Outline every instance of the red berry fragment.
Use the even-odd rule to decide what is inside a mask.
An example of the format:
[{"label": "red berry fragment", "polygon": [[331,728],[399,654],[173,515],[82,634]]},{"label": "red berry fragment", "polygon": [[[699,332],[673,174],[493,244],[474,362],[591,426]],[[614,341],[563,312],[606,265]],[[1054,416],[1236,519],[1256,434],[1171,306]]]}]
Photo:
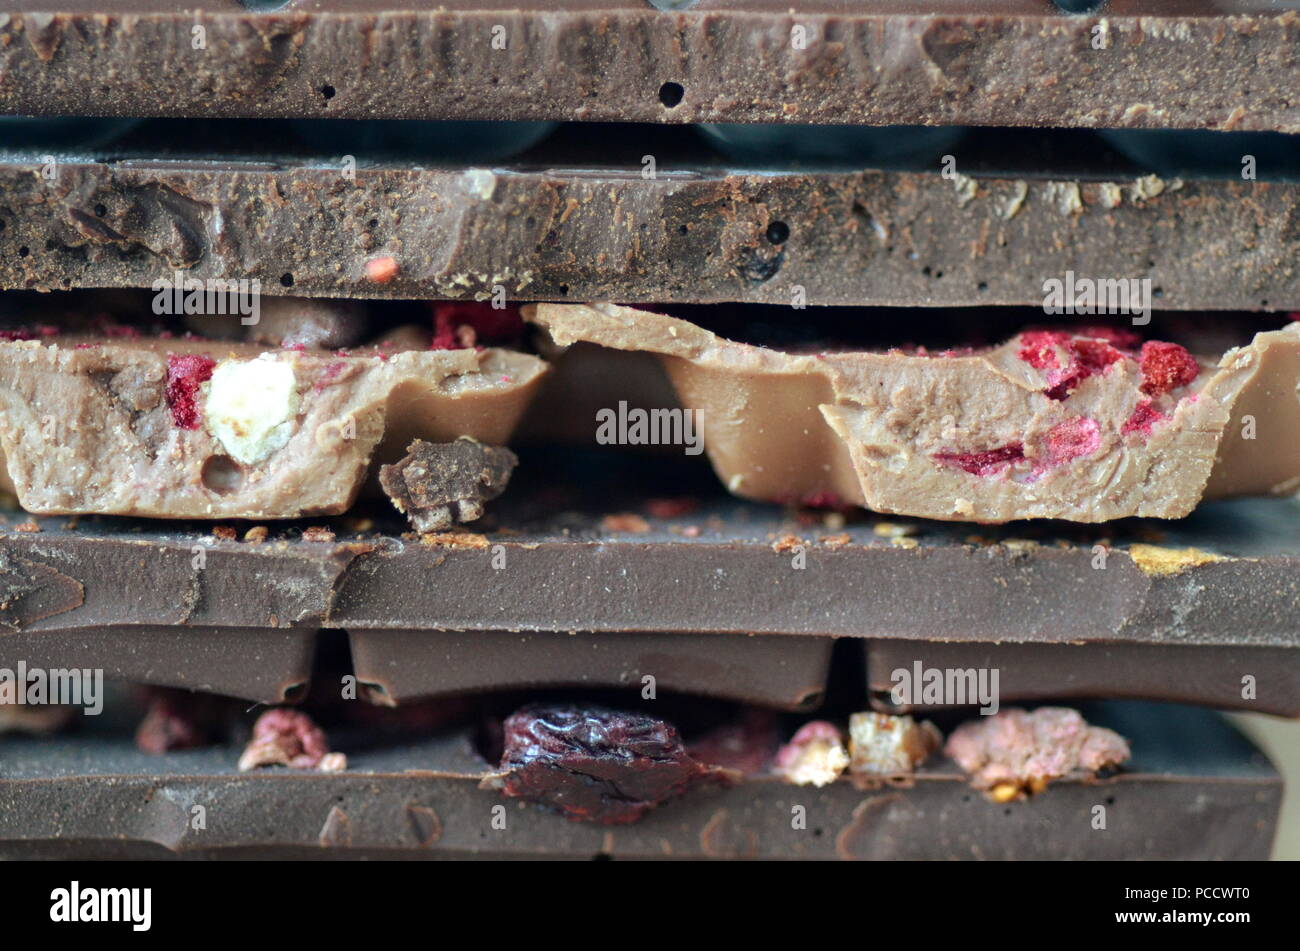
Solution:
[{"label": "red berry fragment", "polygon": [[1140,355],[1140,364],[1143,380],[1141,391],[1156,397],[1192,383],[1200,374],[1200,366],[1192,355],[1182,346],[1170,342],[1150,341],[1143,344]]},{"label": "red berry fragment", "polygon": [[1047,432],[1044,449],[1045,461],[1048,466],[1057,466],[1096,452],[1101,446],[1100,426],[1096,420],[1084,417],[1078,417],[1061,422]]},{"label": "red berry fragment", "polygon": [[1155,408],[1152,399],[1141,399],[1129,419],[1123,424],[1121,432],[1125,435],[1136,433],[1150,435],[1155,425],[1167,419],[1166,415]]},{"label": "red berry fragment", "polygon": [[156,688],[149,691],[150,701],[148,709],[135,734],[136,747],[143,752],[157,755],[170,751],[197,748],[210,745],[219,741],[220,730],[217,725],[221,709],[219,697],[176,689]]},{"label": "red berry fragment", "polygon": [[1055,369],[1061,366],[1056,348],[1065,346],[1071,337],[1068,333],[1061,331],[1027,331],[1021,334],[1021,346],[1018,356],[1036,369],[1044,370]]},{"label": "red berry fragment", "polygon": [[262,714],[254,725],[252,738],[240,758],[239,769],[245,771],[267,765],[283,765],[295,768],[311,769],[319,766],[329,753],[328,745],[324,734],[304,712],[276,707]]},{"label": "red berry fragment", "polygon": [[1001,447],[980,452],[937,452],[933,457],[938,464],[961,469],[969,474],[988,477],[1000,474],[1013,464],[1025,458],[1023,444],[1017,442]]},{"label": "red berry fragment", "polygon": [[501,776],[493,780],[506,795],[546,805],[572,820],[611,824],[632,823],[659,804],[699,784],[722,780],[722,773],[688,756],[673,725],[643,714],[572,704],[531,704],[519,709],[505,721]]},{"label": "red berry fragment", "polygon": [[215,363],[214,359],[198,354],[168,354],[168,373],[165,393],[175,426],[189,430],[199,429],[200,415],[197,400],[201,384],[211,378]]},{"label": "red berry fragment", "polygon": [[495,308],[489,302],[440,302],[433,305],[434,319],[434,334],[430,350],[466,349],[480,345],[511,341],[523,333],[523,321],[518,307]]}]

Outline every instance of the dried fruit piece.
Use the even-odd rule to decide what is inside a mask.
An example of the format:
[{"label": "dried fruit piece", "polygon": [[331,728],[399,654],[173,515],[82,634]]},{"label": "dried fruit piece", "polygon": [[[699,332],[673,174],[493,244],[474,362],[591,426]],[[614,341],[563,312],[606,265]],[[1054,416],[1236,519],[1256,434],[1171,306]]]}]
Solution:
[{"label": "dried fruit piece", "polygon": [[515,340],[522,334],[523,321],[518,307],[495,307],[485,302],[439,302],[433,305],[434,334],[430,350],[461,349]]},{"label": "dried fruit piece", "polygon": [[821,787],[835,781],[849,765],[850,757],[845,748],[840,730],[831,723],[824,721],[812,721],[802,726],[785,746],[777,754],[774,771],[796,785],[810,785]]},{"label": "dried fruit piece", "polygon": [[1150,436],[1156,423],[1168,420],[1168,416],[1156,409],[1151,399],[1145,398],[1138,403],[1129,419],[1124,423],[1121,430],[1124,435],[1139,433]]},{"label": "dried fruit piece", "polygon": [[850,745],[850,771],[855,774],[870,776],[906,776],[914,772],[942,743],[942,736],[929,720],[918,724],[911,716],[896,716],[873,712],[862,712],[851,715],[849,723]]},{"label": "dried fruit piece", "polygon": [[171,751],[204,747],[220,741],[222,732],[219,722],[223,707],[220,698],[178,689],[153,688],[148,691],[149,707],[135,733],[135,744],[141,751],[152,754],[160,754]]},{"label": "dried fruit piece", "polygon": [[165,395],[175,425],[181,429],[194,430],[199,429],[200,415],[197,402],[200,386],[211,378],[216,362],[212,358],[198,354],[168,354],[168,368]]},{"label": "dried fruit piece", "polygon": [[1155,341],[1149,341],[1141,346],[1140,363],[1143,380],[1141,387],[1143,392],[1153,396],[1159,396],[1194,382],[1200,374],[1199,362],[1183,347],[1174,343]]},{"label": "dried fruit piece", "polygon": [[1043,707],[1031,712],[1014,708],[964,724],[949,737],[944,752],[970,774],[974,788],[988,791],[995,801],[1003,801],[1042,791],[1050,781],[1074,774],[1094,774],[1102,769],[1121,764],[1130,757],[1128,742],[1111,730],[1089,725],[1077,711],[1065,708]]},{"label": "dried fruit piece", "polygon": [[505,795],[543,804],[560,812],[571,820],[613,824],[632,823],[658,805],[703,783],[725,781],[725,772],[698,762],[685,751],[676,729],[668,722],[642,714],[574,704],[531,704],[517,710],[505,722],[501,774],[485,779],[484,786],[500,789]]},{"label": "dried fruit piece", "polygon": [[379,475],[380,484],[396,508],[407,516],[416,532],[434,532],[446,530],[455,522],[469,522],[482,517],[485,503],[499,496],[507,486],[518,457],[507,448],[486,445],[468,437],[461,437],[452,443],[437,444],[415,439],[407,448],[407,455],[396,464],[382,466]]},{"label": "dried fruit piece", "polygon": [[274,708],[262,714],[254,725],[252,738],[239,759],[239,770],[246,771],[266,765],[282,765],[302,769],[318,768],[330,750],[323,732],[304,712],[282,708]]},{"label": "dried fruit piece", "polygon": [[934,460],[941,465],[958,468],[973,475],[984,476],[998,475],[1006,471],[1009,466],[1025,459],[1022,443],[1012,443],[1005,446],[994,449],[977,452],[940,452],[933,455]]}]

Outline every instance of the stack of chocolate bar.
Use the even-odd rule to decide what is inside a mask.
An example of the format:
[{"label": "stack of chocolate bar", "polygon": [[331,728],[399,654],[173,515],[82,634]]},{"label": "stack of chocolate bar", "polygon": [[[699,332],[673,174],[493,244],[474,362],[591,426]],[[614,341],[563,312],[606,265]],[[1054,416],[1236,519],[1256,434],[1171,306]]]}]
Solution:
[{"label": "stack of chocolate bar", "polygon": [[7,0],[0,17],[0,754],[0,858],[444,857],[785,858],[1268,858],[1284,792],[1275,766],[1216,711],[1300,718],[1300,161],[1294,15],[1265,0],[888,2],[854,10],[835,0],[591,0],[391,4],[378,0],[217,0],[198,12],[151,0]]}]

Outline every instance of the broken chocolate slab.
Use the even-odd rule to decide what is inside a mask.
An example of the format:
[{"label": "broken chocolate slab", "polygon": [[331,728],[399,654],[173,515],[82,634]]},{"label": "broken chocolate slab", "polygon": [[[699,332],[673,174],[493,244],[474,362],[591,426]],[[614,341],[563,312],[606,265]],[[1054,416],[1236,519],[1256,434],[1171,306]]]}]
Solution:
[{"label": "broken chocolate slab", "polygon": [[851,715],[849,722],[849,770],[857,776],[885,778],[909,778],[942,744],[942,736],[934,725],[928,721],[917,723],[911,716],[899,716],[870,712],[859,712]]},{"label": "broken chocolate slab", "polygon": [[1300,718],[1300,651],[1295,647],[1209,646],[1162,642],[1144,644],[1108,642],[1068,644],[1021,643],[960,643],[923,640],[874,640],[865,644],[868,684],[873,708],[890,713],[937,709],[947,706],[978,706],[983,702],[972,689],[964,696],[916,698],[914,703],[897,706],[893,701],[896,670],[911,674],[918,663],[925,670],[974,672],[997,670],[997,698],[1000,703],[1035,701],[1039,702],[1110,698],[1125,698],[1182,703]]},{"label": "broken chocolate slab", "polygon": [[[706,450],[721,480],[736,494],[755,499],[863,505],[871,510],[928,518],[996,523],[1038,517],[1097,523],[1130,516],[1183,517],[1200,502],[1217,462],[1216,492],[1287,494],[1300,486],[1300,444],[1290,436],[1300,424],[1300,322],[1259,336],[1215,361],[1197,360],[1176,344],[1138,340],[1111,327],[1023,332],[997,348],[939,353],[847,352],[795,353],[729,341],[686,321],[617,305],[540,305],[525,308],[525,317],[547,329],[560,346],[578,341],[659,354],[685,408],[700,411]],[[1231,428],[1236,402],[1245,396],[1258,411],[1256,426],[1267,426],[1268,465],[1252,466],[1261,449],[1243,450]]]},{"label": "broken chocolate slab", "polygon": [[407,516],[417,532],[434,532],[446,530],[454,524],[474,521],[482,517],[485,503],[499,496],[505,489],[518,459],[508,448],[484,445],[471,437],[462,437],[453,442],[440,445],[417,439],[407,447],[407,455],[397,463],[380,467],[379,482],[398,510]]},{"label": "broken chocolate slab", "polygon": [[[997,807],[973,793],[955,765],[940,761],[921,768],[912,787],[863,791],[847,780],[796,790],[809,819],[805,829],[791,828],[792,786],[776,775],[748,776],[736,785],[696,790],[622,826],[570,822],[550,810],[509,806],[505,829],[493,824],[501,794],[479,786],[492,767],[475,754],[472,735],[456,730],[376,743],[363,736],[337,738],[350,759],[347,772],[264,770],[240,774],[234,768],[238,748],[218,747],[151,756],[136,750],[128,729],[115,729],[107,717],[89,718],[75,736],[42,738],[0,737],[0,858],[71,857],[123,858],[524,857],[855,859],[1226,859],[1269,857],[1283,793],[1281,778],[1259,751],[1217,716],[1198,709],[1144,704],[1110,704],[1088,715],[1131,738],[1134,756],[1125,771],[1092,783],[1063,778],[1045,796]],[[1107,834],[1098,834],[1090,821],[1094,805],[1107,804]],[[195,805],[208,809],[207,829],[193,828]],[[321,835],[345,820],[350,835]]]},{"label": "broken chocolate slab", "polygon": [[403,706],[419,698],[463,695],[486,690],[556,687],[611,686],[641,691],[650,676],[657,689],[714,697],[789,710],[812,709],[824,696],[834,640],[830,638],[724,634],[636,632],[606,633],[538,631],[451,631],[352,628],[349,632],[353,668],[367,698],[376,704]]},{"label": "broken chocolate slab", "polygon": [[649,811],[697,786],[728,782],[728,772],[699,763],[686,752],[675,728],[665,721],[639,713],[619,711],[593,705],[557,704],[531,704],[519,709],[504,722],[505,743],[499,773],[483,780],[486,788],[500,789],[506,796],[539,803],[562,813],[567,819],[605,824],[622,824],[636,821]]},{"label": "broken chocolate slab", "polygon": [[1113,730],[1089,725],[1077,711],[1059,707],[1042,707],[1030,712],[1014,708],[964,723],[950,735],[944,748],[945,753],[970,775],[973,787],[986,791],[996,801],[1003,802],[1031,793],[1043,792],[1049,782],[1073,775],[1094,776],[1102,770],[1124,764],[1131,756],[1128,742]]},{"label": "broken chocolate slab", "polygon": [[336,353],[301,350],[264,351],[253,344],[121,336],[105,338],[68,334],[0,343],[0,443],[9,487],[29,512],[86,513],[205,519],[229,517],[274,519],[343,512],[352,504],[374,460],[392,459],[416,436],[445,442],[466,435],[503,443],[547,369],[537,357],[499,349]]},{"label": "broken chocolate slab", "polygon": [[[488,298],[500,284],[512,299],[653,301],[661,303],[747,301],[774,304],[919,306],[1043,305],[1043,281],[1073,270],[1080,274],[1149,277],[1161,309],[1300,309],[1300,234],[1279,225],[1300,215],[1300,182],[1227,180],[1165,181],[1105,166],[1063,167],[1059,159],[1025,160],[1034,143],[1016,140],[955,186],[936,169],[738,171],[662,141],[673,130],[633,131],[604,127],[597,135],[615,156],[654,154],[673,173],[647,178],[603,152],[559,157],[539,168],[522,162],[502,168],[359,167],[350,179],[320,156],[251,155],[218,146],[173,157],[174,148],[151,148],[121,161],[60,160],[56,179],[44,177],[44,151],[36,149],[0,164],[0,288],[148,288],[184,267],[187,280],[261,280],[263,292],[333,297]],[[1057,152],[1092,155],[1100,145],[1076,141]],[[772,228],[788,232],[780,246],[767,238]],[[169,130],[165,142],[189,139],[183,131]],[[268,201],[266,195],[304,196],[304,200]]]},{"label": "broken chocolate slab", "polygon": [[[273,10],[235,0],[213,0],[201,11],[181,10],[163,0],[117,0],[107,8],[90,0],[62,0],[56,5],[19,0],[0,22],[0,67],[9,78],[0,94],[0,111],[12,114],[225,116],[735,122],[1210,128],[1300,130],[1291,67],[1295,23],[1288,9],[1259,0],[1112,0],[1102,17],[1066,14],[1044,0],[988,0],[980,5],[893,0],[863,8],[824,0],[699,0],[685,9],[665,10],[627,0],[528,0],[507,10],[468,0],[423,9],[372,0],[290,1]],[[203,27],[206,53],[194,51],[194,27]],[[787,41],[796,24],[807,32],[807,44]],[[427,67],[434,50],[441,57],[437,71]]]}]

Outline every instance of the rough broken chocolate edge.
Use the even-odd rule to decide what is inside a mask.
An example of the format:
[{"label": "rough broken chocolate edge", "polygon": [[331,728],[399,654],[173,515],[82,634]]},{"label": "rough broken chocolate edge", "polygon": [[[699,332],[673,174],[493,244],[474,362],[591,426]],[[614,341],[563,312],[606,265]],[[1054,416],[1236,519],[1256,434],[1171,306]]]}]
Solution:
[{"label": "rough broken chocolate edge", "polygon": [[407,454],[397,462],[379,467],[379,482],[397,510],[405,515],[417,532],[447,531],[453,524],[472,522],[482,517],[485,503],[499,496],[506,488],[518,458],[507,447],[486,445],[467,436],[450,443],[432,443],[418,438],[407,447]]},{"label": "rough broken chocolate edge", "polygon": [[[1140,272],[1162,289],[1161,309],[1300,308],[1300,231],[1257,227],[1260,214],[1280,223],[1300,215],[1300,184],[1213,181],[1112,183],[985,178],[954,184],[936,174],[872,171],[749,175],[712,172],[653,180],[615,170],[575,173],[521,170],[490,174],[491,199],[483,199],[483,170],[358,169],[352,182],[331,169],[62,162],[54,182],[41,177],[38,160],[0,164],[0,288],[147,287],[183,268],[188,278],[260,279],[266,294],[282,291],[279,275],[292,274],[294,295],[486,298],[498,283],[516,300],[749,301],[788,305],[797,286],[809,305],[1042,305],[1043,281],[1066,272],[1135,276],[1132,247],[1144,247],[1150,263]],[[397,276],[380,285],[366,277],[367,258],[400,246]],[[606,226],[609,221],[642,222],[631,244]],[[265,194],[315,194],[316,203],[264,201]],[[765,235],[776,220],[788,225],[789,239],[774,246]]]},{"label": "rough broken chocolate edge", "polygon": [[[1291,54],[1300,29],[1293,10],[1277,16],[1247,15],[1160,15],[1160,11],[1120,1],[1103,18],[1055,14],[1044,4],[1021,12],[830,14],[806,7],[795,17],[784,3],[753,0],[716,11],[707,0],[687,11],[670,13],[645,8],[562,9],[544,3],[514,11],[375,12],[338,3],[327,13],[249,14],[219,1],[217,11],[167,13],[142,3],[140,13],[92,10],[64,13],[5,14],[0,24],[0,69],[12,78],[0,91],[0,112],[22,114],[483,119],[565,119],[670,122],[706,121],[958,125],[1004,125],[1300,131]],[[828,56],[822,43],[755,42],[755,37],[787,37],[798,22],[814,37],[834,36],[842,55]],[[502,58],[490,48],[498,23],[511,35],[530,37]],[[196,23],[206,27],[208,47],[222,54],[194,60],[191,31]],[[659,90],[668,81],[682,86],[681,101],[669,108]],[[1092,49],[1097,23],[1105,23],[1105,55]],[[439,70],[427,69],[428,50],[440,50]]]}]

